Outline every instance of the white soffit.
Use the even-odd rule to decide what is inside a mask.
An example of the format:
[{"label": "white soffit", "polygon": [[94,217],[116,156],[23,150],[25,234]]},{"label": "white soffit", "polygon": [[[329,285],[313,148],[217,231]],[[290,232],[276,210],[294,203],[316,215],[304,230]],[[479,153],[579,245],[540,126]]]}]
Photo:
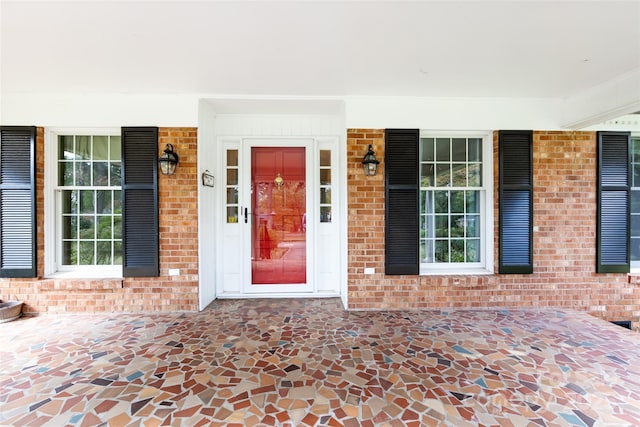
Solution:
[{"label": "white soffit", "polygon": [[[435,100],[450,98],[517,99],[519,104],[533,100],[534,109],[541,99],[561,100],[566,104],[555,121],[566,126],[585,125],[614,113],[622,114],[633,102],[615,102],[613,108],[604,108],[601,96],[589,97],[594,90],[640,70],[640,1],[577,0],[453,1],[120,1],[60,1],[0,0],[0,94],[123,95],[164,95],[207,98],[210,93],[223,100],[227,95],[250,97],[300,97],[342,99],[353,97],[416,97]],[[608,102],[616,94],[603,92]],[[13,108],[6,100],[3,109]]]}]

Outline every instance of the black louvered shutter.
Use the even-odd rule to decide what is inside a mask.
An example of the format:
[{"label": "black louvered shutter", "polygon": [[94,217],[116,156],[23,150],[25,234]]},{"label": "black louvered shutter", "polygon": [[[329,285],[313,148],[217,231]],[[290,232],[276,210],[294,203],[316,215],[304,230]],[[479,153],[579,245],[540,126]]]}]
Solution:
[{"label": "black louvered shutter", "polygon": [[123,216],[123,277],[157,277],[159,273],[159,237],[157,175],[158,141],[158,128],[152,127],[123,127],[122,132],[122,149],[123,169],[122,194]]},{"label": "black louvered shutter", "polygon": [[385,134],[385,236],[385,274],[392,275],[400,275],[405,274],[412,275],[419,274],[419,157],[419,131],[415,129],[386,129]]},{"label": "black louvered shutter", "polygon": [[533,273],[533,163],[532,159],[533,149],[533,131],[499,131],[499,138],[499,274],[528,274]]},{"label": "black louvered shutter", "polygon": [[629,132],[597,132],[598,147],[597,236],[597,264],[596,269],[597,273],[630,272],[630,146],[631,140]]},{"label": "black louvered shutter", "polygon": [[35,157],[36,127],[12,127],[0,127],[0,277],[29,278],[37,276],[36,215],[35,170]]}]

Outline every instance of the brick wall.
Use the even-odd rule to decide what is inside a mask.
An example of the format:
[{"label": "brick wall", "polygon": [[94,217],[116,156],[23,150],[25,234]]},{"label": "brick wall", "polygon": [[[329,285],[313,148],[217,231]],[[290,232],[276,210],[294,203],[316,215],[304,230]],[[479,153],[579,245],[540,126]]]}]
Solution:
[{"label": "brick wall", "polygon": [[[349,307],[355,310],[444,308],[449,307],[556,307],[582,310],[607,320],[633,320],[635,329],[639,328],[640,304],[640,284],[636,278],[621,274],[595,274],[596,220],[596,141],[594,132],[534,132],[534,275],[384,276],[384,130],[349,129],[347,145],[348,157],[348,289]],[[382,165],[377,176],[364,178],[360,162],[368,144],[372,144]],[[495,232],[494,257],[497,263],[498,149],[496,132],[494,136],[494,206]],[[375,275],[363,275],[364,267],[375,267]]]},{"label": "brick wall", "polygon": [[[167,311],[171,310],[194,311],[198,309],[198,277],[197,154],[197,128],[159,128],[159,155],[167,143],[171,143],[181,158],[174,176],[159,175],[160,276],[155,278],[137,278],[88,280],[48,279],[44,278],[44,131],[38,127],[36,152],[38,268],[39,279],[0,279],[0,300],[17,299],[25,302],[24,311],[28,313],[63,312]],[[180,276],[168,276],[168,269],[180,269]]]}]

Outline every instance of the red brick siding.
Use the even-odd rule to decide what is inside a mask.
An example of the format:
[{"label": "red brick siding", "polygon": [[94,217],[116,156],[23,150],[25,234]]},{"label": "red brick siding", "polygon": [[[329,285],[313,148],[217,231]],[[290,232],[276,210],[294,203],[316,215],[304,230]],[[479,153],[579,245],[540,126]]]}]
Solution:
[{"label": "red brick siding", "polygon": [[[159,128],[159,155],[167,143],[172,143],[181,160],[174,176],[159,175],[160,278],[143,278],[80,280],[44,279],[44,130],[38,127],[36,155],[38,254],[38,279],[0,279],[0,300],[17,299],[25,302],[24,312],[81,312],[150,311],[195,311],[198,307],[198,272],[197,159],[197,128]],[[180,269],[180,276],[168,276],[169,268]]]},{"label": "red brick siding", "polygon": [[[633,320],[637,329],[640,313],[640,287],[625,274],[595,274],[596,216],[596,144],[594,132],[534,132],[534,274],[529,275],[445,276],[384,276],[384,131],[372,129],[349,129],[347,143],[348,165],[348,288],[349,308],[358,310],[443,308],[452,307],[528,307],[537,308],[558,307],[582,310],[608,320]],[[498,261],[498,146],[497,131],[494,135],[494,260]],[[363,177],[360,162],[368,144],[372,144],[382,164],[376,177]],[[375,275],[363,275],[364,266],[375,268]]]}]

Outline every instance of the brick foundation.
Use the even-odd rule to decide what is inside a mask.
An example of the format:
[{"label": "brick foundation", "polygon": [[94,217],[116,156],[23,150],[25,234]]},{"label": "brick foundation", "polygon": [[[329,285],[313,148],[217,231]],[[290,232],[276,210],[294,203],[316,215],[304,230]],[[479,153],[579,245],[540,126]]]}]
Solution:
[{"label": "brick foundation", "polygon": [[[36,150],[38,269],[39,279],[0,279],[0,300],[18,299],[25,302],[24,311],[28,313],[67,312],[90,312],[195,311],[198,307],[198,231],[197,192],[198,188],[197,165],[197,128],[159,128],[159,154],[167,143],[172,143],[181,159],[174,176],[159,175],[160,276],[153,278],[99,279],[84,280],[78,279],[44,279],[44,129],[38,128]],[[168,276],[168,268],[180,270],[180,276]]]},{"label": "brick foundation", "polygon": [[[534,273],[530,275],[436,276],[384,276],[384,130],[349,129],[347,145],[348,163],[348,288],[349,308],[357,310],[446,308],[451,307],[496,307],[569,308],[585,311],[607,320],[632,320],[634,329],[638,330],[640,311],[640,279],[626,274],[595,274],[596,237],[596,132],[534,132]],[[377,177],[364,177],[361,168],[361,160],[368,144],[372,144],[381,165]],[[498,221],[498,147],[496,131],[494,135],[494,210],[495,230],[494,259],[498,259],[497,247]],[[376,275],[363,275],[364,267],[375,267]]]}]

